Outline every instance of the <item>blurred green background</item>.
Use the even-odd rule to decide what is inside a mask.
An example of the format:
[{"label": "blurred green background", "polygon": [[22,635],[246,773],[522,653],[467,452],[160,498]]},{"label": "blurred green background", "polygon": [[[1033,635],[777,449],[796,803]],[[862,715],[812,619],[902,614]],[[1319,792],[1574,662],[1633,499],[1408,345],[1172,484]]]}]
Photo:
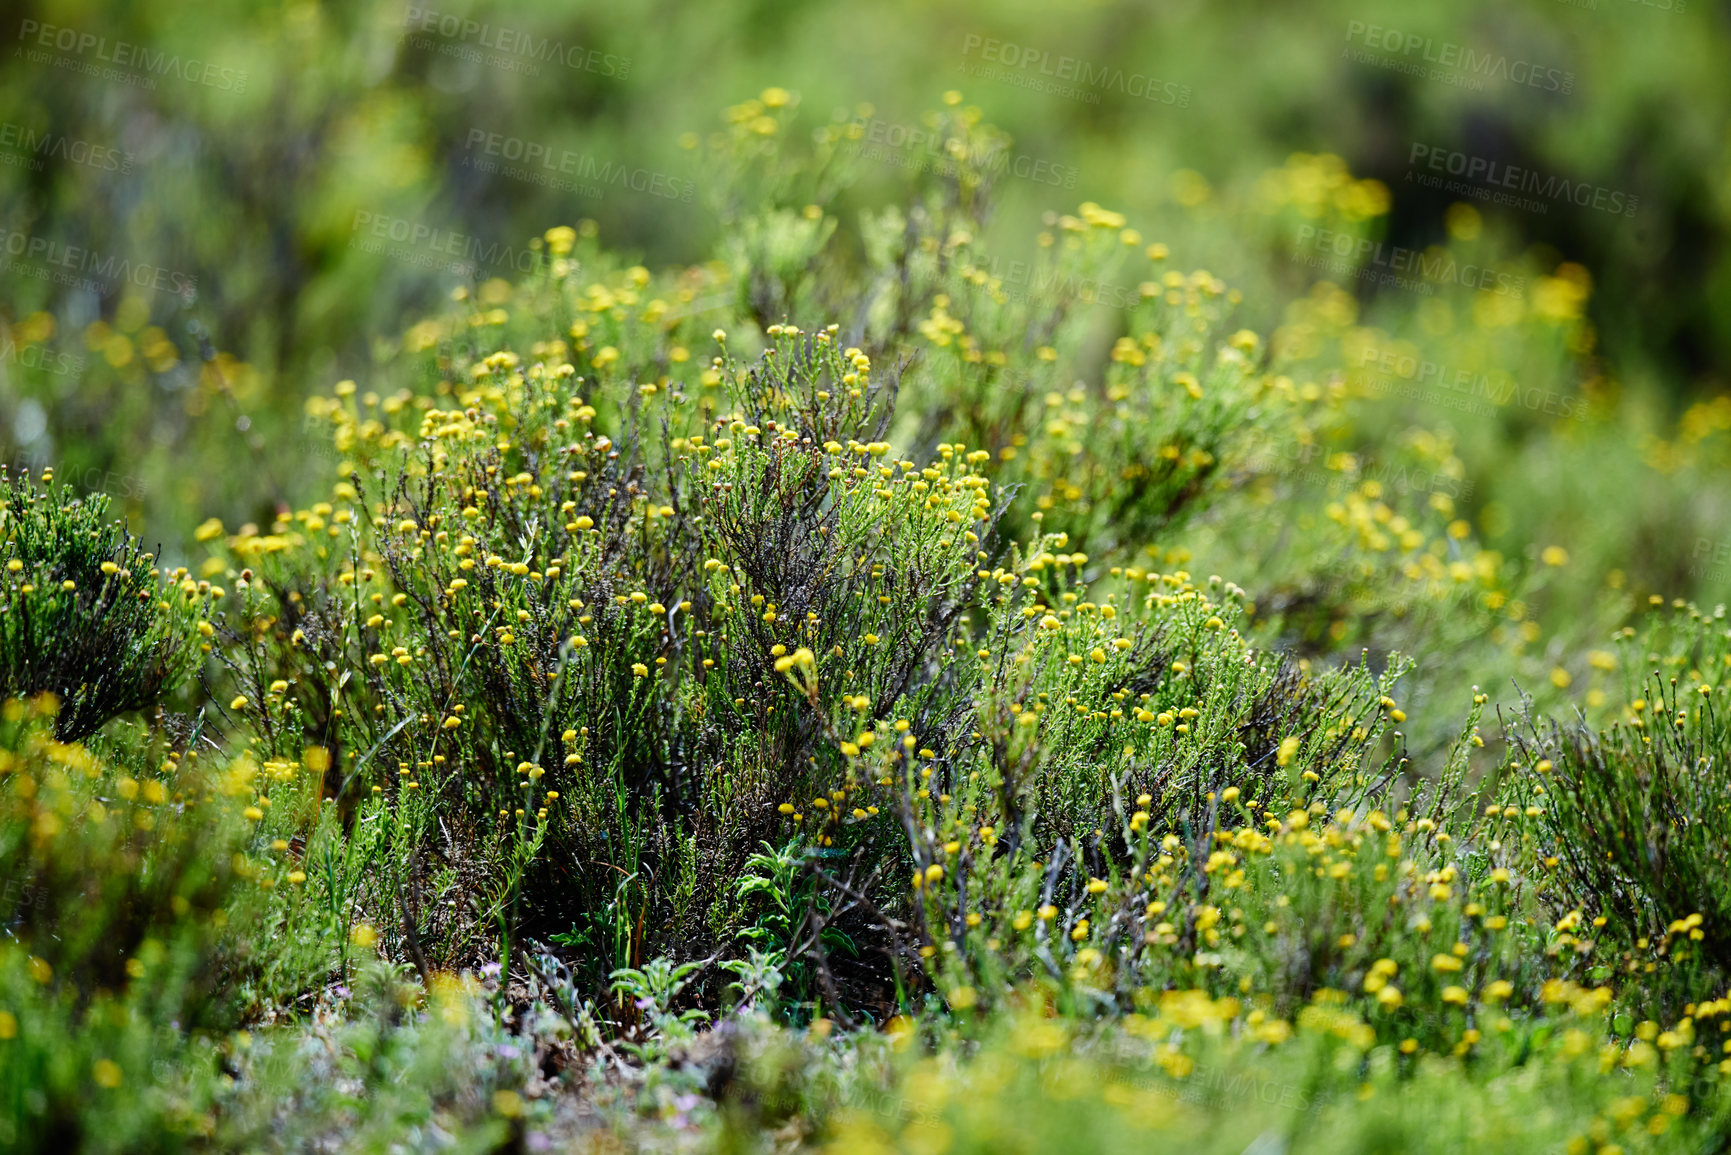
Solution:
[{"label": "blurred green background", "polygon": [[[1244,291],[1241,322],[1269,334],[1307,307],[1334,315],[1346,370],[1394,366],[1378,380],[1389,396],[1354,415],[1351,436],[1373,450],[1417,422],[1444,428],[1471,484],[1457,504],[1486,542],[1515,557],[1563,547],[1583,589],[1714,597],[1731,589],[1727,373],[1731,335],[1731,4],[1688,0],[1216,3],[821,3],[798,1],[459,4],[68,1],[5,6],[0,16],[0,450],[13,466],[56,465],[64,478],[122,500],[138,528],[176,553],[203,519],[264,520],[275,503],[303,500],[328,464],[301,419],[303,399],[368,370],[419,312],[440,308],[455,285],[515,274],[530,239],[552,224],[597,220],[603,241],[657,268],[707,259],[723,238],[694,141],[722,126],[721,111],[777,84],[797,94],[806,128],[853,119],[886,159],[848,197],[881,204],[921,155],[920,115],[953,88],[1016,141],[994,222],[1006,253],[1029,245],[1042,213],[1097,201],[1171,247],[1177,268],[1204,268]],[[1525,287],[1513,319],[1477,316],[1475,333],[1542,314],[1585,313],[1555,356],[1511,339],[1462,352],[1470,299],[1375,281],[1436,243]],[[1389,391],[1404,356],[1471,375],[1496,369],[1530,395],[1572,399],[1568,416],[1539,401],[1468,412]],[[1386,203],[1353,208],[1341,174],[1382,183]],[[1343,205],[1348,260],[1328,250]]]}]

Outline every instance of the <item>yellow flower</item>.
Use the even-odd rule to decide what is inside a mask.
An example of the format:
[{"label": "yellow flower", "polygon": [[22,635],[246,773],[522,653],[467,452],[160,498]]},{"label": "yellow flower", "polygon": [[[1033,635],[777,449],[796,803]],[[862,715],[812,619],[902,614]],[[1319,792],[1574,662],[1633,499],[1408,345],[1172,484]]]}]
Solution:
[{"label": "yellow flower", "polygon": [[577,237],[576,231],[568,226],[557,226],[546,231],[544,238],[551,253],[555,256],[564,256],[570,252]]},{"label": "yellow flower", "polygon": [[635,677],[646,677],[649,673],[648,668],[644,663],[633,663],[632,670]]}]

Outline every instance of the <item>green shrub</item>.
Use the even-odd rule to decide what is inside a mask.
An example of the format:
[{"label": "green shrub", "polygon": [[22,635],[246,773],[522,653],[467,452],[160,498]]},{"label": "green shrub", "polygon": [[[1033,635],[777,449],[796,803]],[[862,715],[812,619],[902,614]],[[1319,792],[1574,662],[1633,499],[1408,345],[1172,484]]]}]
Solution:
[{"label": "green shrub", "polygon": [[9,698],[0,709],[0,997],[0,1138],[14,1149],[167,1150],[207,1131],[217,1072],[210,1037],[234,1025],[242,1009],[229,988],[232,935],[245,933],[247,903],[233,891],[247,868],[236,856],[235,818],[211,798],[215,780],[156,736],[122,730],[95,747],[55,741],[55,704],[45,695],[29,703]]},{"label": "green shrub", "polygon": [[61,702],[55,731],[63,742],[85,739],[116,715],[157,704],[191,672],[200,657],[193,628],[204,598],[195,581],[186,590],[163,589],[151,566],[153,559],[121,525],[106,521],[107,499],[99,495],[80,500],[46,474],[40,490],[27,474],[15,480],[0,474],[0,659],[0,694],[17,698],[52,692]]},{"label": "green shrub", "polygon": [[[1006,277],[984,235],[1003,139],[955,99],[931,118],[957,159],[848,232],[836,212],[851,178],[844,119],[797,148],[788,93],[733,108],[709,147],[729,236],[713,263],[656,275],[603,249],[592,226],[548,230],[525,278],[470,286],[308,410],[341,462],[321,499],[227,533],[206,521],[202,565],[160,574],[97,505],[14,485],[4,512],[9,678],[34,696],[0,712],[1,877],[0,1034],[6,1139],[56,1146],[556,1145],[599,1122],[648,1143],[831,1141],[847,1149],[1167,1141],[1226,1146],[1703,1145],[1722,1123],[1724,989],[1722,611],[1657,626],[1640,651],[1585,657],[1592,674],[1671,666],[1604,732],[1544,721],[1580,666],[1531,617],[1558,598],[1569,554],[1555,545],[1513,560],[1481,547],[1453,494],[1398,482],[1408,466],[1460,481],[1454,433],[1408,428],[1380,465],[1361,460],[1342,365],[1389,342],[1338,289],[1312,292],[1269,339],[1237,326],[1238,294],[1094,203],[1046,218],[1033,259]],[[1519,349],[1535,374],[1584,350],[1582,279],[1560,268],[1533,313],[1481,299],[1463,346]],[[1538,672],[1549,686],[1486,751],[1490,695],[1454,675],[1489,653],[1492,674]],[[206,654],[204,713],[142,729],[105,722],[161,698]],[[1328,202],[1373,236],[1387,206],[1339,170]],[[1215,1097],[1220,1072],[1295,1091],[1299,1108]],[[1191,562],[1212,555],[1255,572],[1251,590]]]},{"label": "green shrub", "polygon": [[1627,626],[1619,635],[1625,684],[1617,719],[1602,730],[1528,717],[1517,720],[1500,812],[1505,841],[1523,838],[1537,864],[1555,868],[1557,883],[1547,894],[1552,914],[1583,954],[1590,954],[1601,976],[1650,974],[1662,969],[1664,981],[1646,980],[1659,1008],[1680,1005],[1703,986],[1721,983],[1731,970],[1730,829],[1727,824],[1726,752],[1731,749],[1731,729],[1724,701],[1731,656],[1724,606],[1705,614],[1692,606],[1654,614],[1642,631]]},{"label": "green shrub", "polygon": [[[973,919],[1004,925],[1062,897],[1067,935],[1085,915],[1091,880],[1110,880],[1122,918],[1093,915],[1109,951],[1140,942],[1149,904],[1204,896],[1191,872],[1156,882],[1150,870],[1169,835],[1207,859],[1223,791],[1260,813],[1360,807],[1415,774],[1391,691],[1411,664],[1386,652],[1337,670],[1260,651],[1249,637],[1249,597],[1232,583],[1155,565],[1179,529],[1238,497],[1273,439],[1307,437],[1306,398],[1263,339],[1226,323],[1238,298],[1207,272],[1152,274],[1168,256],[1098,205],[1050,221],[1036,293],[1001,283],[972,233],[983,225],[985,181],[948,173],[909,207],[866,222],[865,270],[831,259],[825,212],[779,203],[835,190],[783,156],[730,262],[658,279],[605,253],[587,229],[549,229],[536,270],[516,286],[490,281],[410,331],[374,389],[347,382],[309,405],[343,459],[330,499],[229,536],[207,564],[235,578],[219,626],[234,715],[267,760],[268,836],[305,842],[314,868],[273,915],[312,976],[345,967],[349,930],[363,922],[422,971],[495,959],[511,971],[524,941],[552,945],[602,1004],[613,972],[669,958],[719,961],[774,988],[786,1014],[886,1017],[938,975]],[[1367,487],[1342,506],[1337,546],[1373,590],[1404,582],[1484,591],[1493,572],[1462,535],[1399,517]],[[765,310],[863,298],[857,348],[833,325],[805,330]],[[1103,322],[1065,286],[1138,282]],[[742,887],[769,846],[800,864],[771,888]],[[714,966],[683,997],[717,1006],[725,971]],[[1016,954],[992,978],[1010,986],[1031,975],[1037,956]],[[685,306],[735,293],[735,311],[701,319]],[[907,880],[950,868],[947,886],[915,895]],[[720,142],[718,160],[758,146],[738,132]],[[929,449],[900,457],[893,438]]]}]

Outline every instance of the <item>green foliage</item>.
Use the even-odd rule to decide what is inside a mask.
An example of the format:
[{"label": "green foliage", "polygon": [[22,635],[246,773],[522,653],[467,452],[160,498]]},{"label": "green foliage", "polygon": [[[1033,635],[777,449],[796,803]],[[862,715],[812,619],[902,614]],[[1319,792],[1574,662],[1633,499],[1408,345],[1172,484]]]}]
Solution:
[{"label": "green foliage", "polygon": [[1724,700],[1731,657],[1723,605],[1709,615],[1692,607],[1655,615],[1639,634],[1632,626],[1620,632],[1626,681],[1620,718],[1603,731],[1527,718],[1516,732],[1500,816],[1537,846],[1537,854],[1556,861],[1561,878],[1552,899],[1556,915],[1590,920],[1609,970],[1632,974],[1653,957],[1662,959],[1671,1001],[1688,1001],[1681,992],[1720,982],[1731,967],[1731,911],[1726,898],[1731,847],[1726,820],[1726,755],[1731,739]]},{"label": "green foliage", "polygon": [[237,1036],[227,1058],[235,1077],[223,1098],[216,1141],[231,1150],[294,1151],[332,1144],[355,1150],[385,1150],[413,1135],[438,1135],[441,1147],[464,1152],[491,1152],[523,1136],[522,1118],[531,1109],[519,1092],[531,1074],[533,1053],[513,1031],[489,1014],[474,985],[446,977],[427,988],[407,980],[399,969],[375,960],[360,968],[342,1016],[325,1016],[302,1032]]},{"label": "green foliage", "polygon": [[[866,173],[845,113],[805,138],[787,91],[732,107],[702,149],[725,232],[711,262],[655,274],[598,242],[593,222],[547,230],[519,280],[469,284],[306,411],[340,464],[315,500],[240,526],[200,525],[203,582],[154,563],[97,503],[11,484],[4,510],[0,770],[0,1131],[26,1146],[552,1146],[604,1125],[645,1144],[827,1142],[849,1149],[1168,1142],[1199,1147],[1701,1146],[1723,1126],[1725,997],[1723,611],[1658,616],[1638,648],[1574,655],[1627,606],[1569,581],[1569,551],[1537,542],[1506,558],[1472,524],[1456,431],[1409,427],[1369,459],[1355,373],[1445,339],[1451,355],[1536,376],[1587,374],[1589,277],[1568,262],[1535,273],[1534,307],[1453,292],[1374,322],[1329,284],[1296,299],[1267,336],[1241,326],[1260,307],[1097,203],[1044,217],[1029,261],[988,230],[1009,141],[956,97],[925,120],[946,151],[898,200],[852,212]],[[1388,226],[1389,191],[1319,157],[1271,172],[1249,244],[1318,219],[1370,240]],[[195,719],[111,720],[167,696],[195,665],[209,699]],[[1464,672],[1533,687],[1506,734],[1480,734],[1492,702]],[[255,384],[211,352],[206,375],[230,399]],[[1577,675],[1592,685],[1572,726],[1553,723]],[[1550,640],[1535,616],[1590,607]],[[1455,213],[1449,240],[1467,258],[1478,235]]]},{"label": "green foliage", "polygon": [[845,1060],[820,1046],[753,1029],[738,1038],[717,1128],[720,1140],[734,1149],[761,1150],[769,1133],[827,1150],[945,1149],[982,1152],[1010,1149],[1120,1150],[1159,1144],[1206,1152],[1277,1150],[1328,1152],[1523,1150],[1616,1143],[1629,1150],[1684,1151],[1715,1142],[1729,1105],[1714,1091],[1692,1101],[1664,1068],[1636,1069],[1607,1078],[1603,1057],[1610,1042],[1595,1015],[1558,1007],[1534,1030],[1487,1045],[1473,1060],[1409,1053],[1387,1044],[1366,1047],[1363,1024],[1347,1009],[1327,1004],[1307,1009],[1287,1041],[1272,1048],[1227,1026],[1241,1011],[1237,1000],[1169,992],[1141,1014],[1103,1026],[1056,1015],[1036,999],[1008,1009],[964,1037],[938,1028],[930,1039],[909,1028],[857,1047]]},{"label": "green foliage", "polygon": [[0,694],[16,698],[51,692],[61,703],[55,731],[63,742],[86,739],[115,715],[152,706],[171,693],[198,663],[193,626],[207,600],[195,581],[178,589],[164,588],[151,566],[153,559],[120,524],[106,520],[108,500],[101,495],[80,499],[46,475],[41,490],[27,474],[15,480],[0,473],[0,669]]},{"label": "green foliage", "polygon": [[55,741],[55,704],[46,695],[29,703],[9,698],[0,709],[0,1028],[0,1134],[15,1149],[153,1150],[174,1148],[205,1127],[216,1075],[204,1033],[234,1024],[241,1010],[229,989],[229,935],[243,933],[250,905],[236,890],[248,867],[238,851],[234,821],[207,797],[213,781],[160,739],[121,727],[94,747]]}]

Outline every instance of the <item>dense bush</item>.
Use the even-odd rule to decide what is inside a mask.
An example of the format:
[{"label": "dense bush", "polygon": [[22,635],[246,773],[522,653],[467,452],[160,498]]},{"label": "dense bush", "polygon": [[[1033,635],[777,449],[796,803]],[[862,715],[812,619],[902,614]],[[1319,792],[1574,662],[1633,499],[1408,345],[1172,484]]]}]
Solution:
[{"label": "dense bush", "polygon": [[120,524],[107,520],[107,499],[100,495],[80,500],[45,474],[41,491],[28,475],[14,480],[0,470],[0,565],[0,691],[9,696],[53,695],[59,703],[54,729],[63,741],[87,738],[114,716],[158,704],[198,663],[192,623],[210,588],[180,574],[180,588],[166,588],[150,565],[153,559]]},{"label": "dense bush", "polygon": [[32,700],[8,699],[0,710],[0,1015],[0,1103],[0,1129],[7,1144],[24,1148],[114,1150],[171,1149],[204,1129],[216,1073],[206,1034],[234,1026],[242,1010],[227,982],[247,949],[229,938],[249,904],[234,888],[258,869],[241,852],[233,770],[219,776],[199,769],[197,752],[127,728],[114,728],[89,745],[57,741],[57,703],[47,694]]},{"label": "dense bush", "polygon": [[[1639,635],[1631,626],[1619,634],[1624,670],[1649,670],[1645,679],[1628,677],[1620,719],[1604,730],[1530,719],[1515,732],[1514,757],[1501,815],[1563,875],[1554,897],[1556,914],[1577,924],[1589,921],[1601,946],[1602,973],[1634,973],[1652,962],[1648,952],[1667,960],[1666,975],[1701,973],[1717,982],[1731,969],[1731,911],[1726,907],[1723,872],[1727,857],[1724,790],[1725,754],[1731,747],[1723,701],[1731,655],[1723,605],[1709,615],[1688,606]],[[1678,1002],[1687,1001],[1686,991],[1651,984]]]},{"label": "dense bush", "polygon": [[[1004,1146],[1062,1135],[1103,1145],[1154,1132],[1198,1147],[1704,1146],[1722,1129],[1725,1026],[1723,611],[1661,606],[1579,660],[1599,698],[1564,726],[1573,657],[1528,618],[1568,559],[1547,548],[1515,562],[1483,547],[1448,495],[1366,467],[1349,451],[1344,349],[1372,340],[1326,292],[1301,301],[1272,336],[1236,327],[1237,294],[1097,204],[1048,220],[1026,283],[1005,283],[982,236],[999,138],[956,102],[934,119],[961,144],[907,203],[867,214],[858,253],[832,249],[840,120],[803,152],[778,147],[793,102],[775,90],[732,110],[704,153],[734,192],[725,262],[655,274],[602,248],[592,225],[547,230],[523,279],[477,284],[306,409],[335,466],[317,500],[234,528],[201,524],[197,570],[159,568],[94,505],[20,483],[6,506],[8,691],[0,735],[0,1005],[5,1135],[24,1146],[528,1145],[568,1142]],[[1459,480],[1449,434],[1411,428],[1395,461]],[[1230,556],[1264,534],[1255,590],[1192,566],[1195,549]],[[1575,315],[1521,318],[1535,362],[1565,360]],[[1457,675],[1471,662],[1526,692],[1496,728],[1491,693]],[[1315,459],[1340,485],[1294,484],[1290,461]],[[1377,217],[1375,191],[1354,185],[1352,221]],[[1134,283],[1102,314],[1079,295]]]}]

